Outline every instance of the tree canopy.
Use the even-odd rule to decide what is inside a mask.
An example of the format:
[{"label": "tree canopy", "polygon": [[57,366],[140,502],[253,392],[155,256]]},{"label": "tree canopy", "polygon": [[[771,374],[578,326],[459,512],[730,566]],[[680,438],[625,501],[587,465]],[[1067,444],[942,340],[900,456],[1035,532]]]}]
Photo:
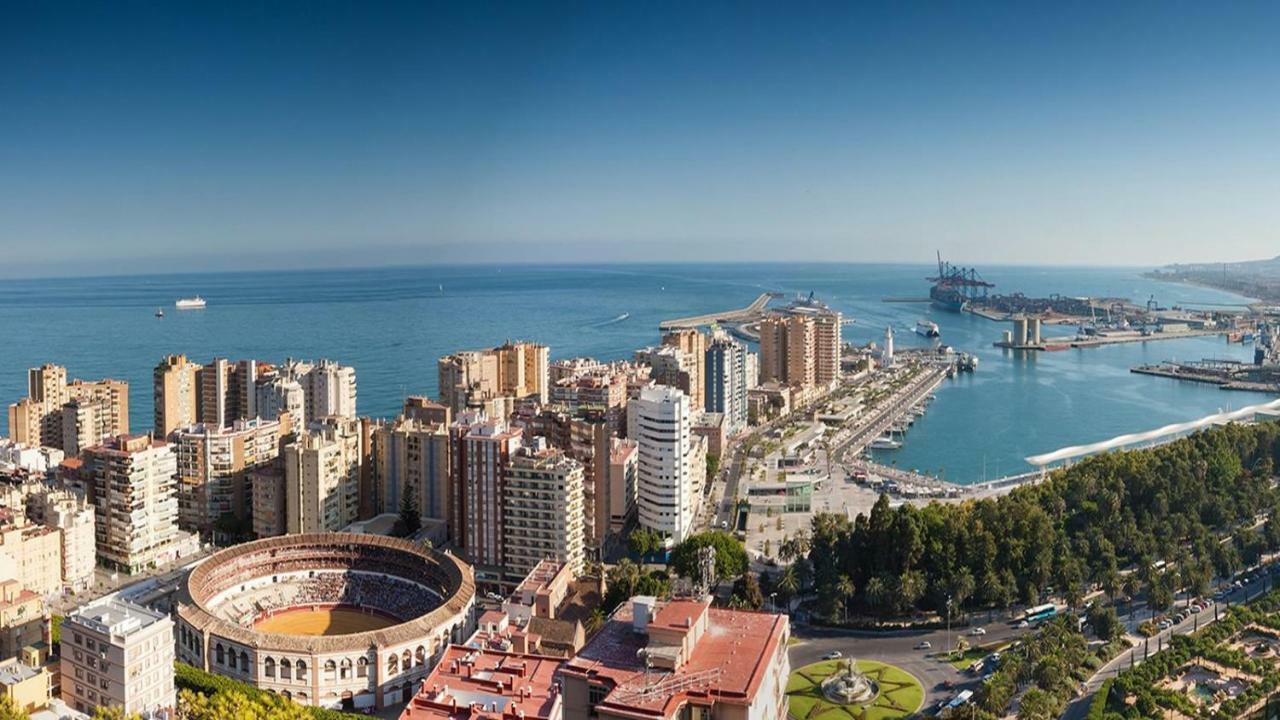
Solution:
[{"label": "tree canopy", "polygon": [[1214,428],[1155,448],[1099,455],[1054,472],[1042,483],[1020,487],[1001,497],[955,504],[903,505],[893,509],[883,495],[869,512],[851,521],[839,514],[816,514],[808,537],[787,547],[788,553],[807,548],[820,614],[836,619],[849,604],[870,615],[895,615],[922,610],[943,611],[949,598],[958,610],[1036,603],[1050,588],[1077,607],[1092,585],[1113,595],[1123,590],[1122,568],[1149,569],[1162,559],[1170,567],[1144,574],[1142,584],[1157,605],[1172,602],[1172,593],[1181,586],[1207,589],[1213,574],[1228,574],[1265,551],[1280,549],[1280,528],[1271,522],[1252,530],[1259,518],[1280,507],[1280,497],[1271,481],[1276,461],[1280,459],[1280,425],[1270,422]]}]

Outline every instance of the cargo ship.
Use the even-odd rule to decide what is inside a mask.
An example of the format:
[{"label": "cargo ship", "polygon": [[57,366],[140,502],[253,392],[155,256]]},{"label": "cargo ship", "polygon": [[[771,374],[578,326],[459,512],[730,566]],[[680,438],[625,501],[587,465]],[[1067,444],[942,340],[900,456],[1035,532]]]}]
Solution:
[{"label": "cargo ship", "polygon": [[995,286],[980,277],[975,269],[954,266],[942,260],[939,252],[937,257],[938,269],[937,275],[928,279],[934,283],[930,291],[930,299],[933,305],[941,309],[953,312],[961,312],[971,300],[986,298],[988,289]]}]

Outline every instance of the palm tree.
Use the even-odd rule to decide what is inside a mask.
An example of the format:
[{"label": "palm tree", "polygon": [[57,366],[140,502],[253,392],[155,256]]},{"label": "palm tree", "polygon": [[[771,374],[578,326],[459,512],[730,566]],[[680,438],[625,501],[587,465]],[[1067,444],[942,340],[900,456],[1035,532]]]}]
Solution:
[{"label": "palm tree", "polygon": [[846,625],[848,622],[848,607],[851,601],[856,588],[848,575],[841,574],[836,588],[842,599],[841,603],[844,613],[844,618]]},{"label": "palm tree", "polygon": [[783,569],[776,586],[778,591],[783,595],[789,608],[791,603],[788,601],[798,593],[800,586],[798,574],[794,565],[788,565]]}]

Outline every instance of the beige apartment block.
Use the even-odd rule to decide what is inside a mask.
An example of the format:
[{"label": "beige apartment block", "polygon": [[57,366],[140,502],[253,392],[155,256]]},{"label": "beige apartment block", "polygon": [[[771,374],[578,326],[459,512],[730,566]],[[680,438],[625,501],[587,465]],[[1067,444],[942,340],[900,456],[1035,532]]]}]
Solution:
[{"label": "beige apartment block", "polygon": [[568,564],[575,576],[582,573],[585,556],[583,466],[558,449],[536,450],[525,448],[515,454],[507,468],[503,496],[503,524],[505,560],[505,571],[511,580],[517,582],[526,576],[544,559],[552,559]]},{"label": "beige apartment block", "polygon": [[226,426],[200,424],[176,430],[170,436],[177,464],[176,470],[179,526],[207,537],[213,537],[219,519],[226,515],[245,521],[250,519],[252,490],[249,474],[253,469],[271,464],[280,454],[281,439],[290,433],[291,422],[287,414],[278,420],[252,419],[238,419]]},{"label": "beige apartment block", "polygon": [[13,577],[24,587],[43,597],[55,597],[61,594],[63,586],[62,571],[63,566],[61,533],[56,529],[30,523],[6,509],[0,509],[0,568],[5,576]]},{"label": "beige apartment block", "polygon": [[120,707],[127,714],[149,715],[175,706],[173,667],[175,648],[173,623],[169,616],[119,599],[94,602],[71,613],[63,621],[61,633],[61,691],[63,700],[78,711],[88,713],[99,707]]},{"label": "beige apartment block", "polygon": [[363,457],[359,420],[330,417],[326,422],[313,425],[311,430],[298,436],[284,448],[283,457],[286,494],[286,532],[291,534],[317,532],[336,532],[359,519],[361,470]]},{"label": "beige apartment block", "polygon": [[47,617],[44,601],[40,595],[24,587],[15,578],[0,580],[0,657],[6,658],[15,657],[25,647],[41,642],[44,637],[44,630]]},{"label": "beige apartment block", "polygon": [[175,547],[183,537],[178,528],[178,505],[176,485],[177,461],[169,445],[147,434],[115,437],[106,444],[85,450],[83,473],[87,473],[95,509],[95,527],[97,554],[104,564],[129,573],[135,573],[173,557]]},{"label": "beige apartment block", "polygon": [[164,438],[177,429],[194,425],[199,421],[199,413],[201,389],[199,379],[201,365],[189,361],[185,355],[167,355],[156,367],[153,372],[154,423],[156,437]]}]

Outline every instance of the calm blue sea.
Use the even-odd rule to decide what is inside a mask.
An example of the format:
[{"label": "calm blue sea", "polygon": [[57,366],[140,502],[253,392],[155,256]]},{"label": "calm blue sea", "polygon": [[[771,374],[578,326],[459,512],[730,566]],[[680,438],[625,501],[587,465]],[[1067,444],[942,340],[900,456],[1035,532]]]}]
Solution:
[{"label": "calm blue sea", "polygon": [[[25,394],[25,369],[47,362],[63,363],[74,378],[118,377],[131,383],[131,424],[140,431],[151,426],[151,369],[164,354],[183,352],[200,362],[215,355],[270,360],[328,357],[357,368],[360,412],[377,416],[393,416],[405,394],[435,394],[435,358],[456,350],[497,344],[510,337],[549,343],[554,357],[588,355],[613,360],[658,340],[657,323],[663,319],[744,306],[764,290],[816,295],[858,321],[845,336],[859,342],[882,338],[886,324],[895,326],[899,346],[925,342],[911,331],[922,316],[940,323],[944,342],[981,356],[979,372],[946,383],[928,413],[908,434],[905,448],[892,454],[899,466],[943,473],[950,480],[969,482],[1027,469],[1022,457],[1261,401],[1268,397],[1129,374],[1130,365],[1167,359],[1250,358],[1253,350],[1218,339],[1193,339],[1036,354],[1013,354],[991,347],[1005,327],[977,317],[940,312],[922,304],[889,304],[883,296],[926,296],[931,265],[733,264],[726,265],[482,266],[241,273],[0,281],[0,400],[7,405]],[[1143,302],[1152,294],[1161,305],[1242,302],[1228,293],[1143,280],[1138,269],[992,267],[982,272],[1002,292],[1126,297]],[[209,300],[205,311],[177,312],[174,299],[196,294]],[[156,307],[165,309],[166,318],[153,318]]]}]

